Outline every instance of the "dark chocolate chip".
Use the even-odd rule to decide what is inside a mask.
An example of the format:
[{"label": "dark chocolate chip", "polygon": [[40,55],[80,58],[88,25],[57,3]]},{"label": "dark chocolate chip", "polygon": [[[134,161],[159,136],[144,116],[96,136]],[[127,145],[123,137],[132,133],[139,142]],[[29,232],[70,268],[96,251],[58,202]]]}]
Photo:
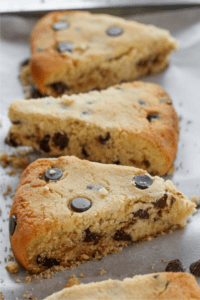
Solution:
[{"label": "dark chocolate chip", "polygon": [[86,188],[91,190],[96,191],[101,190],[99,189],[104,188],[100,185],[88,185],[90,186],[86,186]]},{"label": "dark chocolate chip", "polygon": [[62,133],[64,134],[57,132],[59,133],[55,133],[53,137],[53,141],[55,145],[56,146],[60,148],[60,150],[61,150],[65,149],[68,145],[69,141],[69,139],[66,133]]},{"label": "dark chocolate chip", "polygon": [[142,59],[138,61],[137,64],[138,67],[146,67],[148,64],[150,60],[148,59]]},{"label": "dark chocolate chip", "polygon": [[69,42],[62,42],[58,44],[57,48],[59,52],[67,52],[67,51],[71,52],[72,51],[74,46]]},{"label": "dark chocolate chip", "polygon": [[59,30],[63,30],[67,28],[68,28],[69,24],[66,22],[57,22],[53,24],[53,29],[57,31]]},{"label": "dark chocolate chip", "polygon": [[51,86],[57,93],[59,95],[63,94],[64,92],[69,90],[68,86],[64,83],[62,82],[57,82],[52,84],[51,85]]},{"label": "dark chocolate chip", "polygon": [[200,260],[199,260],[195,262],[190,265],[190,272],[194,275],[200,277]]},{"label": "dark chocolate chip", "polygon": [[41,141],[40,142],[40,149],[43,150],[43,151],[48,153],[49,151],[50,153],[50,148],[49,144],[48,144],[50,139],[50,135],[45,135]]},{"label": "dark chocolate chip", "polygon": [[45,172],[44,177],[47,182],[50,180],[55,181],[59,180],[63,175],[63,173],[60,169],[56,168],[53,168],[49,169]]},{"label": "dark chocolate chip", "polygon": [[150,162],[148,160],[144,160],[143,162],[146,168],[148,168],[150,166]]},{"label": "dark chocolate chip", "polygon": [[154,277],[156,280],[159,276],[160,275],[155,275]]},{"label": "dark chocolate chip", "polygon": [[92,205],[90,200],[87,199],[82,197],[80,197],[73,199],[70,203],[70,207],[71,207],[73,211],[78,212],[83,212],[91,208]]},{"label": "dark chocolate chip", "polygon": [[139,209],[139,210],[132,214],[134,214],[134,217],[139,217],[141,219],[149,219],[149,214],[147,210],[145,210]]},{"label": "dark chocolate chip", "polygon": [[144,189],[145,189],[152,185],[153,182],[151,178],[147,175],[137,175],[134,179],[135,184],[137,188]]},{"label": "dark chocolate chip", "polygon": [[151,121],[159,118],[159,114],[155,113],[151,113],[151,114],[147,116],[148,121],[151,122]]},{"label": "dark chocolate chip", "polygon": [[121,35],[123,33],[123,29],[119,27],[115,26],[114,27],[110,27],[107,31],[107,35],[114,37],[117,36]]},{"label": "dark chocolate chip", "polygon": [[85,149],[83,147],[82,149],[82,153],[85,157],[89,157],[89,156]]},{"label": "dark chocolate chip", "polygon": [[90,242],[94,241],[95,243],[96,245],[97,243],[101,237],[101,235],[97,233],[91,232],[89,228],[88,227],[85,231],[85,237],[83,241],[84,242]]},{"label": "dark chocolate chip", "polygon": [[45,97],[45,95],[40,92],[38,88],[34,85],[33,84],[30,88],[30,97],[34,99]]},{"label": "dark chocolate chip", "polygon": [[99,136],[99,140],[101,144],[106,144],[106,143],[110,138],[110,134],[108,131],[105,137],[100,136],[102,135]]},{"label": "dark chocolate chip", "polygon": [[21,121],[12,121],[12,124],[17,125],[21,124]]},{"label": "dark chocolate chip", "polygon": [[12,236],[14,234],[16,226],[17,226],[17,219],[16,215],[12,215],[10,219],[9,227],[10,235]]},{"label": "dark chocolate chip", "polygon": [[83,110],[81,113],[84,115],[91,113],[87,110]]},{"label": "dark chocolate chip", "polygon": [[113,163],[117,165],[120,165],[121,164],[120,160],[115,161]]},{"label": "dark chocolate chip", "polygon": [[138,103],[141,105],[145,105],[147,103],[143,100],[138,100]]},{"label": "dark chocolate chip", "polygon": [[157,201],[153,203],[155,207],[162,208],[164,208],[166,205],[167,198],[167,194],[166,194],[161,198],[157,200]]},{"label": "dark chocolate chip", "polygon": [[60,261],[54,258],[41,257],[39,254],[36,261],[37,263],[37,264],[45,267],[50,268],[54,266],[58,266],[60,265]]},{"label": "dark chocolate chip", "polygon": [[5,139],[5,143],[13,147],[17,147],[18,145],[19,144],[15,141],[13,133],[12,133],[9,135],[10,136]]},{"label": "dark chocolate chip", "polygon": [[125,233],[123,229],[120,229],[119,231],[118,229],[113,237],[114,240],[119,241],[131,241],[132,239],[131,235],[126,233]]},{"label": "dark chocolate chip", "polygon": [[167,265],[165,269],[166,272],[184,272],[183,266],[179,259],[175,259],[175,260],[170,261]]},{"label": "dark chocolate chip", "polygon": [[20,63],[21,67],[27,66],[29,64],[30,60],[31,59],[28,59],[24,60],[21,64]]}]

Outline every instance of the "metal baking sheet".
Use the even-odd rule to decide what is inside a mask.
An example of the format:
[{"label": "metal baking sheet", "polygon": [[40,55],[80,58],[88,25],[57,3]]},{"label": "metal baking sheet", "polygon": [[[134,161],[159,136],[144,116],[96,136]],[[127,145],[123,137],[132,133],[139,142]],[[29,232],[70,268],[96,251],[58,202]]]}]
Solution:
[{"label": "metal baking sheet", "polygon": [[[34,279],[29,283],[24,281],[28,274],[21,266],[18,274],[9,274],[5,268],[6,264],[5,258],[11,254],[8,227],[8,220],[10,207],[12,200],[8,195],[6,200],[2,194],[9,183],[14,193],[20,179],[16,176],[12,177],[6,173],[10,168],[4,169],[0,166],[0,206],[1,210],[0,221],[0,290],[3,294],[4,299],[12,300],[23,299],[23,295],[32,295],[39,299],[43,299],[50,294],[64,288],[71,274],[78,275],[83,272],[86,278],[79,278],[82,283],[101,281],[109,278],[122,280],[126,277],[131,277],[133,272],[136,275],[164,271],[167,262],[173,259],[180,259],[186,268],[186,272],[189,272],[189,265],[200,258],[200,210],[192,217],[186,228],[150,241],[132,245],[115,254],[105,257],[100,261],[89,262],[81,265],[73,270],[67,270],[53,275],[52,279]],[[170,178],[183,193],[190,197],[194,195],[200,196],[200,117],[199,81],[200,75],[200,62],[199,58],[200,48],[200,9],[185,10],[135,16],[130,19],[149,24],[153,24],[170,30],[172,35],[179,41],[179,50],[172,54],[169,67],[163,73],[147,77],[143,80],[160,84],[170,95],[176,110],[180,118],[180,137],[178,151],[175,162],[176,170],[174,174],[164,178]],[[19,64],[29,56],[29,35],[36,21],[35,19],[12,16],[1,17],[0,64],[0,118],[1,122],[0,133],[0,151],[11,153],[17,150],[4,143],[10,124],[7,114],[10,103],[15,99],[24,97],[22,88],[18,78]],[[100,276],[100,268],[107,272]],[[14,282],[18,279],[22,281],[20,283]],[[196,279],[200,285],[200,278]]]}]

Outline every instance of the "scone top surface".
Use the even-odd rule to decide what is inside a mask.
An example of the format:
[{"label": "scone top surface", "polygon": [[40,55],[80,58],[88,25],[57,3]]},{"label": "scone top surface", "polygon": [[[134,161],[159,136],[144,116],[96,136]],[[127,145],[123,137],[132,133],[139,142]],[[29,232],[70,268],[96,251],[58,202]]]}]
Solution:
[{"label": "scone top surface", "polygon": [[[59,82],[66,82],[69,86],[69,90],[74,84],[74,79],[81,84],[81,78],[88,75],[92,72],[96,72],[100,66],[102,72],[106,72],[108,64],[112,68],[113,62],[117,62],[125,57],[125,65],[127,65],[126,57],[131,56],[135,56],[135,62],[130,64],[138,63],[140,65],[145,63],[139,59],[147,59],[151,54],[155,55],[155,48],[158,54],[166,55],[177,48],[177,43],[170,35],[168,31],[156,27],[151,25],[147,26],[133,21],[128,21],[118,17],[101,14],[92,14],[88,12],[82,12],[78,11],[74,12],[62,11],[64,12],[55,12],[48,14],[39,21],[32,32],[31,39],[31,73],[34,80],[42,93],[48,92],[47,85]],[[121,61],[118,68],[114,66],[116,77],[118,72],[128,72],[127,66],[121,71]],[[121,80],[131,80],[131,74],[120,74]],[[110,84],[106,85],[108,86],[121,81],[112,78]],[[84,91],[84,87],[79,86],[80,91]],[[101,82],[97,84],[101,89]],[[88,86],[93,86],[89,81]],[[58,25],[61,23],[67,26]],[[136,77],[141,74],[135,74]],[[91,80],[95,80],[94,76]],[[99,74],[104,77],[104,74]]]}]

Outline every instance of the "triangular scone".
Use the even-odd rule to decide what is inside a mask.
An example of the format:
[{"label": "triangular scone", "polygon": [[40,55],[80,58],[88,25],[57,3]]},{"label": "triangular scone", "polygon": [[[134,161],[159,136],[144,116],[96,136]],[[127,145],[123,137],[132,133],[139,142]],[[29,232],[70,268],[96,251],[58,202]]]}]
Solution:
[{"label": "triangular scone", "polygon": [[116,280],[109,280],[93,283],[77,285],[70,288],[66,288],[45,298],[44,300],[100,300],[104,299],[115,300],[152,300],[150,299],[159,300],[200,300],[200,288],[198,285],[194,276],[186,273],[156,273],[152,274],[134,276],[133,278],[127,278],[122,281]]},{"label": "triangular scone", "polygon": [[48,98],[28,101],[24,100],[17,100],[12,103],[9,109],[9,116],[12,123],[6,142],[12,146],[24,145],[25,146],[31,146],[52,156],[69,155],[74,155],[82,159],[86,158],[91,161],[106,163],[113,163],[133,166],[147,170],[150,174],[162,175],[168,172],[174,161],[177,152],[178,136],[178,118],[168,94],[159,86],[155,84],[136,81],[132,83],[126,83],[109,88],[100,92],[94,91],[83,94],[69,96],[65,95],[60,98]]},{"label": "triangular scone", "polygon": [[105,255],[119,251],[124,246],[128,244],[153,237],[175,229],[184,227],[189,217],[195,210],[195,204],[175,188],[171,181],[165,181],[159,177],[152,177],[143,170],[132,167],[127,167],[95,163],[68,156],[51,159],[40,159],[29,165],[22,175],[21,180],[16,192],[10,215],[10,237],[12,250],[17,260],[28,270],[32,272],[38,272],[53,265],[60,265],[64,266],[77,265],[81,262],[100,258]]},{"label": "triangular scone", "polygon": [[29,65],[23,65],[21,73],[21,80],[26,86],[31,84],[31,77],[39,90],[37,92],[34,87],[31,87],[28,97],[36,97],[33,95],[47,95],[58,96],[64,93],[69,94],[85,92],[95,89],[103,89],[123,81],[131,81],[140,76],[159,72],[167,67],[170,53],[177,48],[177,42],[170,35],[168,31],[156,27],[152,25],[146,25],[118,17],[102,14],[92,14],[88,12],[72,11],[50,12],[38,22],[33,31],[30,38],[31,56],[30,62],[25,62]]}]

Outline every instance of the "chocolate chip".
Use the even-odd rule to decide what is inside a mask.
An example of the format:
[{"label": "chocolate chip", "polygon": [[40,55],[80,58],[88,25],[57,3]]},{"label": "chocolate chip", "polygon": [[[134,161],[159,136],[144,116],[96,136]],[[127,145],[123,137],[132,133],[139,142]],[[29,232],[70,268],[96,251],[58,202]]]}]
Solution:
[{"label": "chocolate chip", "polygon": [[89,228],[88,227],[85,231],[85,237],[83,241],[84,242],[90,242],[94,241],[95,243],[96,245],[101,237],[101,235],[97,233],[91,232]]},{"label": "chocolate chip", "polygon": [[190,265],[190,272],[194,275],[200,277],[200,260],[199,260],[195,262]]},{"label": "chocolate chip", "polygon": [[94,101],[90,101],[86,102],[86,103],[90,105],[94,104]]},{"label": "chocolate chip", "polygon": [[89,156],[85,149],[83,147],[82,149],[82,153],[86,158],[89,157]]},{"label": "chocolate chip", "polygon": [[117,165],[120,165],[121,164],[120,160],[115,161],[113,163]]},{"label": "chocolate chip", "polygon": [[66,51],[71,52],[72,51],[74,46],[69,42],[62,42],[58,44],[57,48],[59,52],[68,52]]},{"label": "chocolate chip", "polygon": [[40,142],[40,149],[43,150],[43,151],[48,153],[49,151],[50,153],[50,148],[49,144],[48,144],[50,139],[50,135],[45,135],[41,141]]},{"label": "chocolate chip", "polygon": [[107,35],[108,35],[113,37],[121,35],[123,32],[122,28],[115,26],[114,27],[110,27],[107,31]]},{"label": "chocolate chip", "polygon": [[70,207],[71,207],[73,211],[78,212],[83,212],[87,210],[92,207],[91,201],[87,199],[82,197],[80,197],[73,199],[70,203]]},{"label": "chocolate chip", "polygon": [[148,168],[150,166],[150,162],[148,160],[144,160],[143,162],[146,168]]},{"label": "chocolate chip", "polygon": [[176,201],[177,200],[173,197],[172,196],[170,205],[172,206]]},{"label": "chocolate chip", "polygon": [[167,272],[184,272],[183,266],[179,259],[175,259],[175,260],[170,261],[166,267],[165,270]]},{"label": "chocolate chip", "polygon": [[49,169],[45,172],[44,177],[47,182],[50,180],[55,181],[59,180],[63,175],[63,173],[60,169],[56,168],[53,168]]},{"label": "chocolate chip", "polygon": [[17,147],[18,145],[18,144],[15,140],[13,133],[11,133],[8,138],[5,139],[5,143],[13,147]]},{"label": "chocolate chip", "polygon": [[29,64],[30,60],[31,59],[28,59],[24,60],[21,64],[20,63],[21,67],[27,66]]},{"label": "chocolate chip", "polygon": [[120,229],[119,231],[118,229],[113,237],[114,240],[119,241],[131,241],[132,239],[131,235],[126,233],[125,233],[123,229]]},{"label": "chocolate chip", "polygon": [[41,257],[39,254],[36,261],[37,263],[37,264],[45,267],[50,268],[54,266],[58,266],[60,265],[60,261],[54,258]]},{"label": "chocolate chip", "polygon": [[16,226],[17,226],[17,219],[16,215],[12,215],[10,219],[9,227],[10,235],[12,236],[14,234]]},{"label": "chocolate chip", "polygon": [[145,210],[139,209],[139,210],[132,214],[134,214],[134,217],[139,217],[141,219],[149,219],[149,214],[147,210]]},{"label": "chocolate chip", "polygon": [[141,105],[145,105],[147,103],[143,100],[138,100],[138,103]]},{"label": "chocolate chip", "polygon": [[151,113],[151,114],[147,116],[148,121],[151,122],[151,121],[159,118],[159,114],[155,113]]},{"label": "chocolate chip", "polygon": [[66,22],[57,22],[53,24],[53,29],[57,31],[59,30],[63,30],[67,28],[68,28],[69,24]]},{"label": "chocolate chip", "polygon": [[88,185],[90,186],[86,186],[86,188],[91,190],[96,191],[101,190],[99,189],[104,188],[100,185]]},{"label": "chocolate chip", "polygon": [[152,185],[153,182],[151,178],[147,175],[137,175],[134,179],[135,184],[137,188],[144,189],[145,189]]},{"label": "chocolate chip", "polygon": [[66,133],[62,133],[64,134],[57,132],[59,133],[55,133],[53,137],[53,141],[55,145],[56,146],[60,148],[60,150],[61,150],[65,149],[68,145],[69,141],[69,139]]},{"label": "chocolate chip", "polygon": [[90,114],[91,113],[87,110],[84,110],[80,112],[84,115]]},{"label": "chocolate chip", "polygon": [[156,280],[159,276],[160,275],[155,275],[154,277]]},{"label": "chocolate chip", "polygon": [[34,99],[45,97],[45,95],[40,92],[38,88],[34,85],[31,86],[29,92],[30,90],[30,97]]},{"label": "chocolate chip", "polygon": [[17,125],[21,124],[21,121],[12,121],[12,124]]},{"label": "chocolate chip", "polygon": [[137,64],[138,67],[146,67],[148,64],[150,60],[148,59],[142,59],[138,61]]},{"label": "chocolate chip", "polygon": [[166,194],[161,198],[157,200],[157,201],[153,203],[155,207],[162,208],[164,208],[166,205],[167,198],[167,194]]},{"label": "chocolate chip", "polygon": [[102,144],[106,144],[106,143],[110,138],[110,134],[108,131],[105,137],[102,137],[100,134],[99,138],[99,142]]},{"label": "chocolate chip", "polygon": [[57,93],[59,95],[63,94],[64,92],[69,90],[68,86],[64,83],[62,82],[57,82],[52,84],[51,85],[51,86]]}]

